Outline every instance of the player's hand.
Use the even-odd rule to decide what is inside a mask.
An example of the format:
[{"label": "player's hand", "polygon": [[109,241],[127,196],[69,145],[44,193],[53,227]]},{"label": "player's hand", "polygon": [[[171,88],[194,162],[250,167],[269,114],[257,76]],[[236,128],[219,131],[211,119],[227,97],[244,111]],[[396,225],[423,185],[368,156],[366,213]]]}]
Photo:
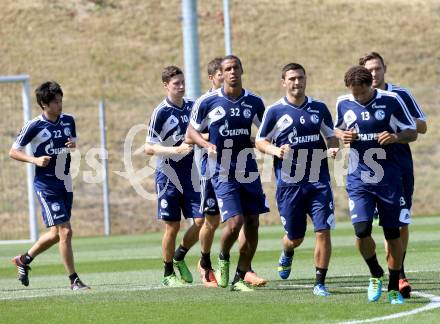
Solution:
[{"label": "player's hand", "polygon": [[388,131],[385,131],[378,134],[378,143],[381,145],[387,145],[395,143],[399,140],[398,139],[397,135],[393,133],[389,133]]},{"label": "player's hand", "polygon": [[181,145],[176,148],[178,154],[181,154],[185,155],[189,153],[193,150],[193,146],[192,144],[188,144],[184,142]]},{"label": "player's hand", "polygon": [[213,157],[217,155],[217,150],[216,145],[215,145],[211,143],[209,143],[207,147],[206,147],[208,155],[208,157]]},{"label": "player's hand", "polygon": [[283,159],[288,156],[291,150],[290,145],[288,144],[284,144],[278,148],[278,154],[276,154],[277,157],[281,159]]},{"label": "player's hand", "polygon": [[49,163],[51,159],[51,157],[49,156],[41,156],[34,159],[34,164],[39,167],[46,167]]},{"label": "player's hand", "polygon": [[351,130],[347,130],[343,131],[342,140],[344,144],[349,144],[351,143],[358,138],[358,135],[355,129],[349,129]]},{"label": "player's hand", "polygon": [[73,140],[69,137],[67,142],[65,144],[66,147],[70,148],[74,148],[76,147],[76,143],[72,141]]},{"label": "player's hand", "polygon": [[340,148],[329,148],[327,151],[328,156],[334,159],[335,159],[338,152],[339,152]]}]

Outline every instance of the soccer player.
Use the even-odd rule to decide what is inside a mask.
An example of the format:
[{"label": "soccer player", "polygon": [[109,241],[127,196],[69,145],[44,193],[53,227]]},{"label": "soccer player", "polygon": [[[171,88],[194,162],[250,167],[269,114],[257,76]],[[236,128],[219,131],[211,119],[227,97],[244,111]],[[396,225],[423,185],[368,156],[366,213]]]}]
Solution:
[{"label": "soccer player", "polygon": [[[393,146],[401,170],[403,183],[403,194],[401,202],[402,207],[400,219],[400,233],[403,249],[402,267],[399,276],[399,290],[404,298],[410,298],[411,286],[407,280],[404,268],[404,262],[406,254],[409,237],[409,231],[408,226],[411,222],[411,217],[412,197],[414,190],[414,176],[412,154],[408,144],[397,144]],[[407,89],[385,82],[386,66],[382,57],[378,52],[372,52],[365,55],[359,59],[359,64],[365,67],[371,72],[373,79],[372,87],[393,92],[398,94],[405,103],[409,112],[416,124],[417,132],[422,134],[426,133],[427,129],[426,119],[422,110],[412,95]]]},{"label": "soccer player", "polygon": [[[184,283],[190,283],[194,280],[185,262],[184,258],[189,249],[197,242],[200,229],[203,223],[202,215],[199,211],[200,205],[200,195],[194,190],[191,173],[193,161],[193,152],[192,145],[184,143],[184,137],[189,120],[193,102],[184,98],[185,84],[183,72],[177,66],[167,66],[162,73],[162,80],[167,96],[155,109],[150,120],[148,133],[146,138],[145,151],[146,155],[154,155],[158,157],[156,175],[157,200],[158,204],[157,217],[164,222],[164,233],[162,241],[162,251],[164,263],[164,276],[162,282],[165,286],[180,286]],[[185,218],[193,218],[194,222],[187,230],[179,247],[175,250],[176,238],[180,228],[181,212]],[[174,264],[180,272],[181,280],[177,278],[174,269]]]},{"label": "soccer player", "polygon": [[[242,225],[246,240],[239,245],[239,258],[235,276],[232,282],[231,290],[240,291],[250,291],[254,290],[243,280],[249,270],[258,242],[259,214],[269,211],[262,188],[250,136],[252,124],[259,125],[264,112],[264,104],[261,98],[244,89],[241,78],[243,71],[240,59],[232,54],[223,58],[221,65],[221,70],[224,80],[223,87],[215,91],[206,94],[197,100],[191,116],[191,124],[196,131],[191,136],[192,140],[198,145],[208,150],[209,159],[208,164],[209,171],[212,176],[212,182],[220,210],[221,220],[225,225],[221,236],[219,260],[219,266],[216,272],[216,279],[220,287],[227,287],[229,282],[230,250],[237,239]],[[205,140],[200,133],[207,130],[209,134],[209,141]]]},{"label": "soccer player", "polygon": [[[211,176],[207,173],[208,169],[207,165],[208,157],[207,153],[202,153],[204,150],[195,145],[195,160],[199,149],[202,156],[200,165],[201,179],[201,209],[204,213],[205,217],[205,221],[200,232],[199,236],[201,247],[201,258],[198,265],[198,269],[201,275],[201,279],[206,287],[218,287],[212,267],[210,253],[215,233],[220,221],[220,214],[218,204],[211,181]],[[223,76],[221,72],[221,66],[222,58],[217,57],[210,61],[207,66],[208,78],[211,83],[211,88],[208,92],[214,91],[220,88],[223,82]],[[250,266],[250,270],[245,273],[244,281],[254,286],[262,286],[266,284],[267,280],[258,276]],[[243,229],[240,230],[239,239],[240,245],[246,244]],[[187,133],[196,132],[193,127],[189,123]],[[185,140],[187,143],[194,144],[191,139],[191,135],[188,135]],[[209,140],[208,133],[203,133],[204,140]]]},{"label": "soccer player", "polygon": [[349,165],[346,187],[349,198],[349,209],[356,236],[356,245],[368,266],[371,273],[370,283],[368,289],[368,299],[373,302],[378,301],[381,295],[384,272],[376,259],[375,243],[371,235],[373,214],[376,207],[378,211],[385,238],[388,244],[389,256],[387,261],[389,270],[388,299],[391,304],[403,304],[403,298],[399,291],[399,275],[402,263],[402,245],[399,228],[400,206],[400,199],[402,192],[401,170],[393,152],[395,143],[409,143],[417,138],[416,126],[407,109],[402,99],[395,93],[372,88],[372,75],[364,66],[354,66],[346,72],[344,80],[347,87],[351,90],[351,94],[339,97],[337,101],[336,134],[344,144],[350,144]]},{"label": "soccer player", "polygon": [[[208,171],[207,161],[208,157],[204,149],[197,145],[194,148],[195,162],[201,161],[198,166],[200,174],[200,195],[201,201],[200,210],[204,216],[204,222],[200,231],[199,237],[201,248],[201,258],[198,263],[197,267],[202,281],[206,287],[219,287],[213,271],[210,254],[215,232],[219,225],[220,221],[220,214],[217,201],[214,190],[210,181],[210,177]],[[220,88],[223,82],[223,76],[221,72],[221,64],[222,58],[215,58],[207,64],[208,78],[211,84],[211,88],[208,92],[212,92]],[[185,142],[191,144],[195,144],[191,138],[191,133],[196,132],[193,127],[189,123]],[[208,140],[209,137],[207,133],[203,133],[204,140]]]},{"label": "soccer player", "polygon": [[282,279],[287,279],[290,275],[292,261],[295,249],[303,242],[307,224],[307,213],[313,221],[316,238],[315,255],[316,278],[313,293],[319,296],[330,296],[325,283],[331,252],[330,229],[334,228],[335,220],[333,198],[327,161],[327,145],[330,149],[332,156],[336,155],[339,145],[339,140],[334,135],[332,118],[327,106],[322,102],[313,99],[305,94],[306,86],[306,71],[299,63],[289,63],[283,67],[281,74],[282,85],[287,94],[267,109],[264,116],[256,138],[256,146],[261,152],[270,154],[274,156],[274,165],[277,184],[276,199],[283,226],[286,233],[283,238],[283,251],[279,259],[278,273]]},{"label": "soccer player", "polygon": [[[72,230],[70,221],[73,198],[72,185],[70,173],[70,150],[76,148],[76,136],[75,121],[72,115],[62,113],[63,92],[59,84],[53,81],[48,81],[41,84],[35,91],[37,103],[42,108],[42,114],[27,123],[20,132],[9,153],[10,157],[19,161],[35,164],[34,188],[42,209],[42,217],[48,230],[27,252],[12,259],[17,269],[19,281],[25,286],[29,286],[29,276],[30,264],[34,258],[55,244],[59,242],[59,251],[70,280],[72,290],[83,290],[91,288],[81,281],[75,270],[72,243]],[[23,150],[27,144],[31,145],[33,155],[29,155]]]}]

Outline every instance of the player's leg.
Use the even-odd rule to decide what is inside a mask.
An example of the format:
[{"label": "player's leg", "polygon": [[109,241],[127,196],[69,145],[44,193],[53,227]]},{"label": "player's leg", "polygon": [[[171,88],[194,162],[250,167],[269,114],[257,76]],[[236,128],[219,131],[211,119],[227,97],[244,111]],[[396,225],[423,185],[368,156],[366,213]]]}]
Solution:
[{"label": "player's leg", "polygon": [[376,208],[376,196],[361,187],[354,188],[352,187],[347,187],[347,190],[349,198],[349,208],[356,238],[356,246],[367,265],[371,275],[369,282],[368,293],[368,300],[374,302],[380,299],[382,292],[383,276],[384,272],[381,266],[379,265],[376,254],[376,245],[374,240],[371,235],[372,233],[372,220],[375,208]]},{"label": "player's leg", "polygon": [[198,241],[200,230],[204,222],[203,214],[200,211],[200,195],[193,190],[192,186],[187,186],[183,188],[183,194],[179,194],[179,200],[176,202],[179,204],[183,214],[186,219],[192,218],[193,220],[192,224],[185,233],[181,243],[174,253],[173,262],[177,268],[181,276],[182,281],[189,283],[193,283],[193,277],[184,259],[190,248]]},{"label": "player's leg", "polygon": [[[257,275],[257,273],[253,270],[252,265],[250,263],[249,268],[244,277],[244,281],[253,286],[257,286],[258,287],[266,285],[267,281],[267,280]],[[247,252],[252,254],[252,250],[256,249],[247,241],[245,236],[243,226],[240,231],[238,240],[239,242],[239,249],[243,249],[245,248],[249,251]],[[255,254],[255,250],[253,253]]]},{"label": "player's leg", "polygon": [[173,259],[175,247],[176,238],[180,228],[180,220],[176,221],[164,221],[164,233],[162,239],[162,254],[164,266],[164,274],[162,282],[165,286],[181,286],[182,282],[178,279],[175,273],[173,263]]},{"label": "player's leg", "polygon": [[220,223],[220,215],[211,215],[205,214],[205,221],[200,232],[199,238],[200,240],[202,257],[201,262],[202,267],[209,269],[211,266],[211,261],[210,256],[211,248],[213,243],[215,232],[218,227]]},{"label": "player's leg", "polygon": [[259,215],[243,215],[243,225],[240,231],[243,230],[244,239],[240,245],[239,243],[239,257],[236,272],[232,283],[233,285],[241,281],[245,281],[246,274],[250,269],[251,262],[255,254],[256,249],[258,245],[258,237],[259,219]]},{"label": "player's leg", "polygon": [[314,294],[320,296],[329,296],[330,294],[325,284],[325,282],[331,255],[331,239],[330,230],[335,228],[335,222],[333,196],[330,183],[319,183],[307,184],[308,192],[308,213],[311,217],[314,225],[315,235],[315,251],[314,255],[315,267],[315,275]]},{"label": "player's leg", "polygon": [[48,231],[39,238],[29,250],[25,253],[17,256],[12,259],[12,263],[17,267],[17,272],[18,280],[25,286],[29,286],[29,276],[30,264],[36,256],[37,256],[58,242],[59,238],[58,233],[56,227],[50,227]]},{"label": "player's leg", "polygon": [[180,198],[180,193],[178,189],[168,183],[160,183],[156,183],[158,193],[157,214],[157,218],[163,221],[164,230],[162,238],[162,255],[164,267],[164,275],[162,281],[163,285],[168,286],[181,286],[183,285],[182,281],[178,279],[174,271],[173,258],[176,245],[176,238],[180,228],[181,213]]},{"label": "player's leg", "polygon": [[200,231],[199,237],[201,248],[201,258],[198,264],[198,268],[202,281],[206,287],[218,287],[217,281],[215,277],[211,262],[211,258],[210,255],[216,229],[218,228],[220,221],[220,217],[219,210],[214,190],[210,179],[202,178],[201,181],[201,193],[200,191],[201,203],[200,210],[204,213],[205,219],[204,223]]},{"label": "player's leg", "polygon": [[242,261],[239,262],[239,266],[236,273],[242,276],[242,274],[238,272],[241,269],[247,268],[244,276],[242,279],[248,284],[255,286],[262,286],[266,284],[267,280],[258,276],[252,269],[252,260],[255,254],[258,244],[259,215],[268,212],[269,210],[266,197],[263,191],[260,178],[257,178],[256,180],[250,183],[240,183],[240,196],[244,217],[244,225],[241,230],[239,236],[239,247],[242,257]]},{"label": "player's leg", "polygon": [[27,254],[33,258],[42,253],[51,247],[55,244],[58,243],[59,239],[58,231],[56,227],[50,227],[48,232],[47,232],[40,237],[29,250]]},{"label": "player's leg", "polygon": [[174,265],[177,267],[181,275],[182,280],[188,283],[192,283],[193,279],[192,275],[186,264],[184,259],[187,253],[192,246],[198,241],[200,230],[204,222],[204,218],[193,218],[193,222],[191,226],[187,229],[181,242],[178,248],[175,250],[173,260]]},{"label": "player's leg", "polygon": [[230,215],[224,222],[224,226],[221,234],[220,245],[219,261],[218,268],[215,274],[219,286],[224,288],[228,286],[229,280],[230,254],[231,248],[236,241],[238,237],[241,228],[243,224],[243,216],[240,214],[236,214],[234,215]]},{"label": "player's leg", "polygon": [[402,263],[401,270],[399,274],[399,291],[404,298],[410,298],[410,294],[412,290],[412,288],[406,276],[405,269],[405,260],[409,238],[409,225],[405,225],[407,226],[401,226],[400,231],[400,235],[402,243]]},{"label": "player's leg", "polygon": [[386,239],[388,248],[388,256],[387,260],[389,273],[388,294],[388,299],[391,304],[403,304],[403,298],[399,291],[399,276],[402,264],[402,255],[403,257],[402,242],[400,236],[400,223],[401,214],[400,201],[402,189],[401,186],[396,184],[397,185],[391,185],[384,189],[379,193],[378,208],[385,239]]},{"label": "player's leg", "polygon": [[206,287],[218,287],[218,284],[214,274],[211,261],[210,254],[215,232],[218,227],[220,222],[220,218],[219,214],[215,215],[211,215],[205,214],[205,221],[200,232],[199,236],[201,248],[201,258],[198,264],[198,269],[201,276],[202,281]]},{"label": "player's leg", "polygon": [[278,274],[282,279],[286,279],[290,276],[295,250],[303,241],[306,230],[306,211],[305,206],[302,200],[300,185],[292,185],[285,187],[277,187],[276,194],[277,204],[282,224],[286,233],[282,239],[283,251],[282,251],[278,261]]},{"label": "player's leg", "polygon": [[59,239],[59,250],[62,261],[66,271],[69,275],[72,290],[77,290],[88,289],[90,288],[81,281],[78,275],[75,270],[73,250],[72,246],[72,242],[73,232],[69,221],[63,223],[56,225],[58,231]]},{"label": "player's leg", "polygon": [[399,291],[404,298],[410,298],[410,293],[412,288],[407,279],[405,271],[405,261],[408,243],[409,241],[409,225],[411,222],[411,218],[412,198],[414,191],[414,174],[412,169],[411,169],[403,175],[403,188],[405,203],[405,209],[403,213],[401,211],[400,222],[401,227],[400,230],[400,235],[402,242],[402,248],[403,252],[402,261],[402,265],[401,270],[399,276]]},{"label": "player's leg", "polygon": [[314,253],[315,269],[315,275],[314,294],[320,296],[326,296],[330,295],[325,285],[325,281],[328,269],[331,253],[331,245],[330,230],[323,230],[315,232],[315,249]]},{"label": "player's leg", "polygon": [[230,251],[238,236],[243,223],[242,210],[239,192],[239,183],[230,178],[228,182],[213,178],[212,182],[220,211],[221,220],[224,225],[220,239],[220,251],[218,259],[218,266],[215,272],[215,276],[219,286],[223,288],[227,287],[229,283]]}]

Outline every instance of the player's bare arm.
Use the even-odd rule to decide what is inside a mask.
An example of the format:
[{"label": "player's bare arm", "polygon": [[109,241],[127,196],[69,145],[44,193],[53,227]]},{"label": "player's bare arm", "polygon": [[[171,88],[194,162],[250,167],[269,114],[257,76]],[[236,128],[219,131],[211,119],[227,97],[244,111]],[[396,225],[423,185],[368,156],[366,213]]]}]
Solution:
[{"label": "player's bare arm", "polygon": [[49,156],[44,156],[36,157],[26,154],[24,151],[12,148],[9,153],[9,156],[14,159],[18,161],[30,163],[34,164],[39,167],[45,167],[49,164],[51,157]]},{"label": "player's bare arm", "polygon": [[216,154],[216,146],[208,141],[204,136],[206,136],[205,135],[209,137],[209,134],[203,134],[199,132],[190,125],[189,124],[185,138],[185,142],[191,142],[199,146],[208,150],[208,154],[210,155],[212,154]]},{"label": "player's bare arm", "polygon": [[181,155],[185,155],[189,153],[193,150],[193,146],[184,142],[181,145],[177,146],[168,147],[160,144],[152,144],[146,143],[145,146],[144,150],[145,154],[150,156],[155,155],[164,156]]},{"label": "player's bare arm", "polygon": [[328,150],[327,149],[328,154],[331,158],[335,158],[339,150],[339,141],[337,137],[335,136],[331,136],[333,137],[326,138],[326,142]]},{"label": "player's bare arm", "polygon": [[353,129],[347,130],[342,130],[338,128],[335,128],[334,132],[335,132],[336,137],[342,141],[344,145],[345,144],[349,144],[353,142],[358,136],[357,132]]},{"label": "player's bare arm", "polygon": [[[185,143],[190,144],[196,144],[192,138],[192,133],[197,132],[192,126],[191,124],[188,124],[187,133],[186,131],[185,138]],[[201,135],[202,137],[205,141],[209,141],[209,134],[207,133],[202,133]],[[188,134],[191,133],[191,135]]]},{"label": "player's bare arm", "polygon": [[383,132],[378,134],[378,141],[380,145],[386,145],[394,143],[398,143],[405,144],[416,140],[417,138],[417,130],[407,129],[401,132],[397,133],[390,133],[386,131]]},{"label": "player's bare arm", "polygon": [[282,159],[286,156],[287,156],[290,151],[290,146],[289,144],[285,144],[280,147],[278,147],[266,140],[260,140],[255,143],[257,149],[263,153],[265,153],[270,154],[279,158]]}]

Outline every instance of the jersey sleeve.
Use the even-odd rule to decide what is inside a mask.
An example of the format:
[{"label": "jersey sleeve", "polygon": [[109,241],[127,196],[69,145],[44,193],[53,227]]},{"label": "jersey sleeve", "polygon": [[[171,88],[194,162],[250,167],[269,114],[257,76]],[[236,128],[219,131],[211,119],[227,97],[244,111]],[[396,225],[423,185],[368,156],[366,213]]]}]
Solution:
[{"label": "jersey sleeve", "polygon": [[321,129],[320,127],[321,132],[325,138],[329,138],[335,136],[334,133],[334,127],[331,115],[326,105],[323,105],[322,114],[323,112],[323,118],[321,124]]},{"label": "jersey sleeve", "polygon": [[28,121],[24,126],[19,133],[15,141],[12,146],[13,149],[21,150],[28,144],[29,144],[36,135],[35,129],[35,125],[36,125],[35,121]]},{"label": "jersey sleeve", "polygon": [[399,96],[401,97],[405,104],[411,116],[414,118],[422,120],[426,120],[426,118],[422,110],[418,104],[417,103],[415,99],[409,91],[405,89],[402,89],[402,90],[398,92]]},{"label": "jersey sleeve", "polygon": [[256,136],[256,141],[260,141],[265,140],[272,142],[274,139],[274,135],[276,131],[276,120],[273,109],[267,109],[262,117],[262,121]]},{"label": "jersey sleeve", "polygon": [[336,112],[335,123],[334,127],[342,130],[346,130],[347,128],[347,126],[344,120],[342,112],[341,102],[338,98],[336,105]]},{"label": "jersey sleeve", "polygon": [[161,109],[155,109],[151,117],[147,130],[146,142],[152,144],[156,144],[161,142],[164,140],[161,138],[162,126],[163,123],[162,118]]},{"label": "jersey sleeve", "polygon": [[395,96],[397,97],[394,97],[396,101],[396,105],[390,119],[390,126],[396,133],[397,129],[403,130],[407,129],[411,129],[415,130],[416,126],[414,121],[407,108],[404,102],[401,98],[400,96]]},{"label": "jersey sleeve", "polygon": [[265,111],[265,106],[263,101],[260,97],[259,99],[260,103],[256,108],[256,114],[255,114],[253,119],[253,123],[256,127],[260,127]]},{"label": "jersey sleeve", "polygon": [[194,129],[200,132],[203,131],[207,132],[206,131],[207,128],[209,123],[208,108],[207,101],[202,97],[197,100],[194,104],[192,110],[190,118],[190,122]]}]

